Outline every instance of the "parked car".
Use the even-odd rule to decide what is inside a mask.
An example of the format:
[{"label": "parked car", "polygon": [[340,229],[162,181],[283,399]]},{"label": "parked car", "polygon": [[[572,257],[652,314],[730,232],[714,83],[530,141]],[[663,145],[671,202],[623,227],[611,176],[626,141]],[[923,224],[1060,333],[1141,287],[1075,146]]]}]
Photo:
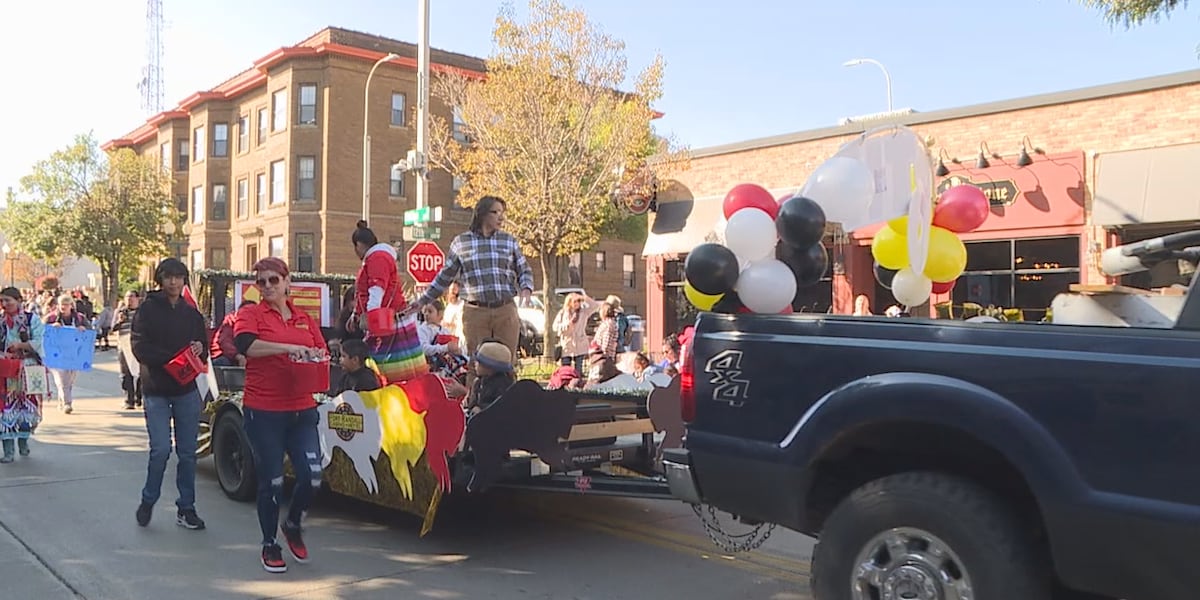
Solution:
[{"label": "parked car", "polygon": [[[1200,482],[1194,463],[1200,449],[1200,351],[1200,277],[1193,276],[1187,296],[1122,294],[1120,289],[1058,296],[1051,324],[813,315],[700,314],[681,372],[682,413],[687,424],[685,447],[664,451],[665,470],[674,496],[696,505],[707,504],[750,524],[777,524],[818,538],[811,569],[814,600],[905,598],[1186,600],[1198,597],[1200,571],[1191,569],[1190,553],[1200,545]],[[1200,231],[1106,251],[1105,271],[1114,276],[1168,261],[1198,262]],[[1171,315],[1166,325],[1144,316]]]}]

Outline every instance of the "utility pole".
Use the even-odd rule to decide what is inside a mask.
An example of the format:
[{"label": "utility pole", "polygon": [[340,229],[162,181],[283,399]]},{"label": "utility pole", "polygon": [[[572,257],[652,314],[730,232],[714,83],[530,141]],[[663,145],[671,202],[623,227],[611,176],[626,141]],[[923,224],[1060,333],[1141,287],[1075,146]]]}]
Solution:
[{"label": "utility pole", "polygon": [[427,166],[428,143],[430,83],[429,0],[418,0],[418,39],[417,78],[418,82],[417,99],[417,109],[416,154],[417,160],[415,201],[417,210],[427,206],[428,183],[427,176]]}]

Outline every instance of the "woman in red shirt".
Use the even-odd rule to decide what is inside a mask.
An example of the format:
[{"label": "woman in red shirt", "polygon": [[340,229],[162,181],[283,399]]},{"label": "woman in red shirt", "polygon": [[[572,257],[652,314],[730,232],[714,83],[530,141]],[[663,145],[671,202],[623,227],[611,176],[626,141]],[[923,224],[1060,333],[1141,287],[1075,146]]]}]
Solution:
[{"label": "woman in red shirt", "polygon": [[[245,431],[252,448],[257,476],[257,510],[263,537],[262,564],[267,572],[280,573],[287,570],[275,532],[281,528],[291,554],[299,562],[307,562],[308,553],[301,536],[301,519],[321,481],[322,464],[318,426],[319,419],[311,383],[298,376],[301,363],[327,360],[326,346],[318,322],[307,313],[296,308],[289,298],[289,268],[281,258],[269,257],[258,261],[253,267],[262,302],[239,310],[235,328],[235,342],[239,354],[246,356],[243,406]],[[282,490],[285,451],[290,460],[297,480],[286,521],[279,525],[279,500]]]},{"label": "woman in red shirt", "polygon": [[[399,315],[406,305],[397,266],[397,251],[392,245],[380,242],[365,221],[359,221],[352,236],[356,255],[364,261],[355,279],[355,310],[347,326],[349,331],[368,329],[359,320],[370,311],[379,308],[389,308]],[[411,314],[398,319],[393,334],[374,336],[365,331],[364,340],[380,373],[389,384],[409,380],[429,372],[418,334],[416,316]]]}]

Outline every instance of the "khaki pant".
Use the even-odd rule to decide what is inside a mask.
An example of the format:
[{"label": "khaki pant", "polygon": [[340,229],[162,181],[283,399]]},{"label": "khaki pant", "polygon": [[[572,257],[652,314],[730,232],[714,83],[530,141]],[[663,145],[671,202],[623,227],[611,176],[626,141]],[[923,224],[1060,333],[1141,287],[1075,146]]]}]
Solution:
[{"label": "khaki pant", "polygon": [[[496,308],[487,308],[464,303],[462,319],[467,356],[473,358],[476,349],[483,340],[492,338],[500,341],[512,351],[513,365],[517,364],[520,322],[516,304],[511,302]],[[468,379],[468,386],[474,380],[473,373]]]}]

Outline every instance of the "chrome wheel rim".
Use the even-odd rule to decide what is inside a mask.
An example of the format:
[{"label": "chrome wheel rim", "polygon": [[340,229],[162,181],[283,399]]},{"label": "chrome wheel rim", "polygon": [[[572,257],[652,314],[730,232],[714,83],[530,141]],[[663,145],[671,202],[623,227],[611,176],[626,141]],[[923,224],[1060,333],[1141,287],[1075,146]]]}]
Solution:
[{"label": "chrome wheel rim", "polygon": [[938,537],[919,528],[901,527],[881,532],[864,545],[854,562],[850,582],[853,600],[970,600],[974,598],[970,577],[964,564],[951,547]]}]

